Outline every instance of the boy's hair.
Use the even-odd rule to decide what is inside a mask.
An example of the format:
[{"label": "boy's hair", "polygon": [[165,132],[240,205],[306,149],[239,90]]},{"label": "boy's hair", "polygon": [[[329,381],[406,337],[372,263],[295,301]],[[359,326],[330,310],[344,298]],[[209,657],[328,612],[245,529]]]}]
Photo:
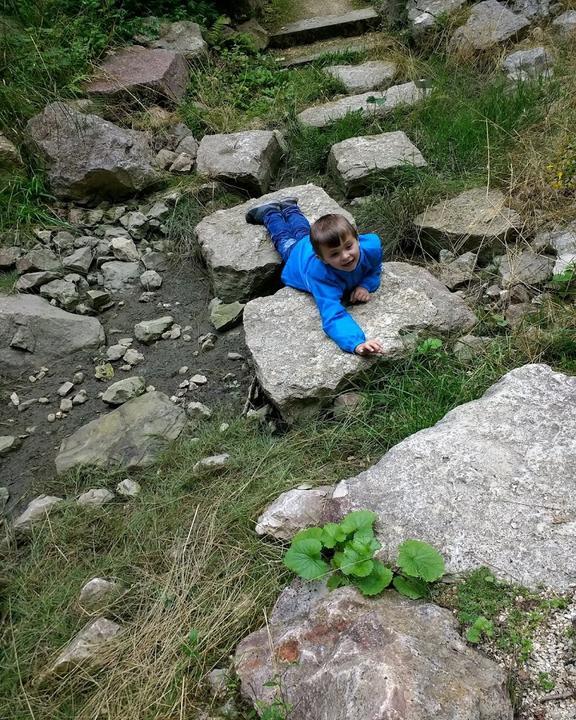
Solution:
[{"label": "boy's hair", "polygon": [[358,237],[357,231],[354,227],[343,215],[337,214],[328,214],[321,217],[312,224],[310,232],[311,243],[317,255],[322,256],[322,247],[334,248],[339,246],[346,236]]}]

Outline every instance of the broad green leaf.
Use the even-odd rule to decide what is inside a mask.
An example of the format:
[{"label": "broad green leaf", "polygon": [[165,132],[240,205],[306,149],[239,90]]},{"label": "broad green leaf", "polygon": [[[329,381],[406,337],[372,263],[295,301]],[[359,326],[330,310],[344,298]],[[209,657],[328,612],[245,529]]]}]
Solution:
[{"label": "broad green leaf", "polygon": [[362,529],[372,529],[374,523],[377,518],[377,516],[375,512],[364,510],[350,512],[341,522],[339,527],[348,535]]},{"label": "broad green leaf", "polygon": [[325,562],[321,556],[322,545],[320,541],[312,538],[310,539],[302,539],[293,543],[287,552],[284,558],[284,564],[302,578],[309,580],[319,579],[329,571],[329,565]]},{"label": "broad green leaf", "polygon": [[348,584],[347,579],[343,577],[340,573],[336,572],[337,573],[333,573],[327,582],[327,586],[329,590],[333,590],[337,588]]},{"label": "broad green leaf", "polygon": [[326,548],[333,549],[338,543],[343,542],[346,538],[346,532],[345,534],[337,523],[327,523],[322,529],[321,541]]},{"label": "broad green leaf", "polygon": [[393,577],[393,573],[391,569],[385,566],[379,560],[374,560],[372,572],[367,577],[354,577],[352,580],[353,584],[360,590],[362,594],[369,596],[377,595],[390,585]]},{"label": "broad green leaf", "polygon": [[353,537],[352,543],[355,548],[355,543],[360,543],[367,546],[372,554],[381,548],[381,544],[379,542],[375,537],[373,532],[371,529],[367,530],[366,529],[356,531]]},{"label": "broad green leaf", "polygon": [[393,584],[396,590],[401,594],[415,600],[428,596],[428,586],[425,582],[417,578],[406,578],[402,576],[396,576],[393,581]]},{"label": "broad green leaf", "polygon": [[416,540],[407,540],[399,546],[398,559],[397,561],[398,565],[405,574],[414,577],[418,577],[428,582],[432,582],[443,576],[445,569],[444,560],[438,551],[430,545],[424,542]]},{"label": "broad green leaf", "polygon": [[373,569],[373,562],[371,558],[371,552],[367,555],[356,551],[352,546],[348,545],[343,550],[344,559],[340,566],[341,571],[347,575],[352,575],[358,577],[365,577],[371,573]]},{"label": "broad green leaf", "polygon": [[471,643],[475,644],[479,642],[483,634],[489,637],[492,637],[494,633],[494,627],[492,621],[483,616],[478,616],[471,627],[466,630],[466,639]]},{"label": "broad green leaf", "polygon": [[306,529],[300,531],[294,536],[292,540],[292,544],[301,540],[308,539],[322,540],[322,529],[318,527],[314,527]]}]

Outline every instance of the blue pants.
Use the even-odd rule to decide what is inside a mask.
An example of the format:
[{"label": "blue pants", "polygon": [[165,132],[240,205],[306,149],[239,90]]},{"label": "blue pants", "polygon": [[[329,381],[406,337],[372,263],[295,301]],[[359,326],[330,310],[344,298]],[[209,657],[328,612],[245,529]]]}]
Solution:
[{"label": "blue pants", "polygon": [[284,262],[286,262],[292,249],[300,240],[309,235],[310,231],[310,224],[297,205],[287,207],[281,211],[272,209],[265,213],[263,220],[264,224],[270,235],[273,243],[276,249]]}]

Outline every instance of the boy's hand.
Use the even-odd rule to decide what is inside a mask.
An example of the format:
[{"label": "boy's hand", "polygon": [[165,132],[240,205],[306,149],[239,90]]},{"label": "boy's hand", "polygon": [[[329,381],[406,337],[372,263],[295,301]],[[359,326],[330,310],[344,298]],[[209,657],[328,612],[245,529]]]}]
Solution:
[{"label": "boy's hand", "polygon": [[370,294],[368,290],[361,286],[357,286],[352,292],[350,297],[351,303],[363,303],[368,302],[370,298]]},{"label": "boy's hand", "polygon": [[383,354],[384,348],[379,340],[367,340],[356,347],[354,352],[359,355],[364,356],[376,354]]}]

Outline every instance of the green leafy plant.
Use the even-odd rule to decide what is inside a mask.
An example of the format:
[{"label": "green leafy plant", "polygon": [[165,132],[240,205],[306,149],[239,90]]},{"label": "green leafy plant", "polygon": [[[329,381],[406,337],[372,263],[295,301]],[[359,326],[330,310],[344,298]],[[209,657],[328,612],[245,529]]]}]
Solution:
[{"label": "green leafy plant", "polygon": [[550,287],[563,299],[567,299],[576,293],[576,262],[573,262],[566,267],[561,273],[554,275],[550,282]]},{"label": "green leafy plant", "polygon": [[554,689],[556,684],[550,673],[546,672],[540,672],[538,676],[538,684],[541,689],[545,692],[550,692]]},{"label": "green leafy plant", "polygon": [[443,343],[441,339],[435,338],[428,338],[419,344],[416,350],[417,353],[421,355],[428,355],[436,353],[443,348]]},{"label": "green leafy plant", "polygon": [[274,676],[270,681],[264,683],[264,687],[276,688],[277,692],[276,696],[271,702],[257,701],[256,706],[260,720],[287,720],[289,714],[292,709],[292,705],[286,702],[282,694],[281,680],[278,676]]},{"label": "green leafy plant", "polygon": [[475,644],[479,643],[483,636],[489,637],[493,637],[494,633],[494,626],[492,621],[481,615],[476,618],[474,622],[467,630],[465,636],[468,642]]},{"label": "green leafy plant", "polygon": [[425,597],[429,594],[429,583],[439,579],[444,574],[444,562],[442,556],[432,546],[417,540],[407,540],[399,546],[397,566],[394,570],[373,556],[382,547],[374,534],[373,526],[377,517],[375,513],[367,510],[352,511],[339,523],[328,523],[322,527],[314,527],[301,531],[293,538],[292,543],[284,558],[284,564],[299,576],[307,580],[316,580],[327,578],[327,585],[331,590],[346,585],[354,585],[365,596],[375,596],[392,584],[398,592],[413,599]]}]

